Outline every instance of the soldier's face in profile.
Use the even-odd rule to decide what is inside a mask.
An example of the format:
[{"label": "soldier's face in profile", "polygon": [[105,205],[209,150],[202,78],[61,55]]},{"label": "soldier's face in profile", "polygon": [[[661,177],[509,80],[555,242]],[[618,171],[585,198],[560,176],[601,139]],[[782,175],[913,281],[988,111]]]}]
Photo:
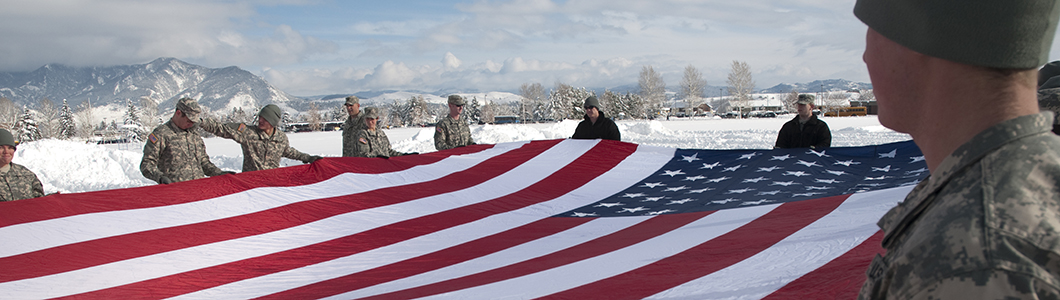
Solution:
[{"label": "soldier's face in profile", "polygon": [[345,108],[349,116],[353,116],[354,117],[358,115],[359,114],[360,106],[358,102],[357,104],[347,105],[345,105]]},{"label": "soldier's face in profile", "polygon": [[179,110],[176,111],[177,116],[173,117],[173,121],[176,126],[181,129],[188,129],[194,126],[194,123]]},{"label": "soldier's face in profile", "polygon": [[275,127],[262,117],[259,116],[258,123],[258,128],[264,131],[269,131],[271,130]]},{"label": "soldier's face in profile", "polygon": [[12,161],[16,148],[12,146],[8,145],[0,145],[0,167],[5,166],[12,162]]}]

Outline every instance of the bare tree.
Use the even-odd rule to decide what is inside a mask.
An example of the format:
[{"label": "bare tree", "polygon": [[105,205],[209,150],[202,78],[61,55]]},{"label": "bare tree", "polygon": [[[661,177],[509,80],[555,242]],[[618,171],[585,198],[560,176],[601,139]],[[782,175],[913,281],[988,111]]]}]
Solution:
[{"label": "bare tree", "polygon": [[835,110],[842,107],[849,107],[850,105],[849,99],[847,93],[843,91],[830,91],[825,94],[821,100],[823,108],[822,111],[827,110]]},{"label": "bare tree", "polygon": [[159,114],[158,105],[159,101],[147,96],[140,97],[141,111],[141,122],[146,130],[150,131],[162,123],[162,119]]},{"label": "bare tree", "polygon": [[681,93],[687,108],[693,117],[695,114],[695,109],[703,99],[704,88],[708,83],[702,79],[702,75],[693,65],[688,65],[685,69],[683,78],[681,84]]},{"label": "bare tree", "polygon": [[861,91],[858,98],[859,101],[875,101],[875,98],[873,90],[864,90],[866,91]]},{"label": "bare tree", "polygon": [[640,95],[644,101],[643,114],[652,119],[661,109],[665,98],[665,83],[659,73],[656,73],[652,66],[644,66],[641,71],[638,82],[640,89]]},{"label": "bare tree", "polygon": [[487,99],[481,109],[481,115],[480,120],[485,123],[493,123],[494,119],[497,115],[495,111],[496,105],[492,100]]},{"label": "bare tree", "polygon": [[538,83],[529,84],[525,83],[520,86],[520,94],[522,98],[520,105],[519,115],[521,119],[527,121],[536,120],[545,113],[540,111],[546,106],[545,90],[542,84]]},{"label": "bare tree", "polygon": [[11,129],[17,121],[19,110],[13,102],[13,101],[5,97],[0,97],[0,127],[5,128]]},{"label": "bare tree", "polygon": [[783,101],[785,109],[789,111],[796,111],[796,103],[798,100],[799,92],[796,90],[792,90],[791,92],[787,93],[784,97]]},{"label": "bare tree", "polygon": [[[91,136],[94,130],[95,124],[94,125],[95,120],[93,112],[94,109],[91,104],[90,100],[87,99],[77,106],[76,120],[77,128],[76,133],[83,137],[87,137]],[[64,107],[65,105],[65,99],[64,101]]]},{"label": "bare tree", "polygon": [[41,99],[40,103],[37,110],[40,115],[39,128],[42,138],[53,138],[57,137],[58,129],[58,123],[57,121],[59,113],[59,107],[47,97]]},{"label": "bare tree", "polygon": [[738,107],[742,111],[750,106],[751,96],[755,86],[749,65],[747,63],[734,60],[732,64],[732,68],[727,81],[729,94],[733,96],[729,104]]},{"label": "bare tree", "polygon": [[309,108],[307,114],[307,122],[311,131],[320,131],[322,128],[322,118],[317,105],[315,102],[309,102]]}]

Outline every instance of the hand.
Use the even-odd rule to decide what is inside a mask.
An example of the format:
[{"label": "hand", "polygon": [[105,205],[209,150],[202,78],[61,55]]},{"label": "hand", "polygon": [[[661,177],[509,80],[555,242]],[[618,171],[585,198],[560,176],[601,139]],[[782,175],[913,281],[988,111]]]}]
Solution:
[{"label": "hand", "polygon": [[222,175],[233,175],[237,173],[233,171],[232,171],[225,171],[220,174]]},{"label": "hand", "polygon": [[410,152],[408,153],[403,154],[405,155],[417,155],[420,153],[416,152]]},{"label": "hand", "polygon": [[318,160],[324,158],[321,156],[314,155],[309,158],[306,163],[312,163]]},{"label": "hand", "polygon": [[161,176],[158,182],[161,184],[169,184],[174,182],[169,178],[166,176]]},{"label": "hand", "polygon": [[374,157],[375,158],[380,158],[387,159],[390,157],[388,156],[383,155],[379,155]]}]

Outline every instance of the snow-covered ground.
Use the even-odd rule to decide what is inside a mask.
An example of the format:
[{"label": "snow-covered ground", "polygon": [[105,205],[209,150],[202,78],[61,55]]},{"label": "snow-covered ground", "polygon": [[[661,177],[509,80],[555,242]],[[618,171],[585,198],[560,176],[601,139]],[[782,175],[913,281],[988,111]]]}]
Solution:
[{"label": "snow-covered ground", "polygon": [[[142,155],[142,144],[124,144],[98,145],[75,141],[44,140],[20,144],[13,161],[25,166],[36,173],[42,182],[47,193],[68,193],[143,186],[156,184],[140,175],[139,165]],[[793,116],[788,115],[778,118],[746,119],[675,119],[668,121],[617,121],[623,141],[646,145],[679,148],[708,149],[771,149],[781,125]],[[490,144],[517,141],[567,138],[572,135],[578,122],[571,119],[557,123],[531,124],[478,125],[470,127],[475,142]],[[881,126],[875,116],[860,117],[827,117],[822,119],[830,125],[833,137],[832,147],[871,145],[912,139],[908,135],[892,131]],[[292,146],[301,151],[324,156],[341,156],[341,131],[287,134]],[[385,130],[395,150],[403,152],[433,152],[433,127],[420,128],[402,128]],[[205,142],[212,162],[224,170],[241,171],[242,155],[239,145],[230,140],[209,137]],[[281,165],[287,166],[301,164],[297,161],[284,159]]]}]

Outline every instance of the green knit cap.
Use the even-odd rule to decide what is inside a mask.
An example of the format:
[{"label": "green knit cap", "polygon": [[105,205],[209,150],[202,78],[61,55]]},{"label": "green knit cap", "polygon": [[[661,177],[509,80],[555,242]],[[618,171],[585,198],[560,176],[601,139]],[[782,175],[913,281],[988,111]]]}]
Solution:
[{"label": "green knit cap", "polygon": [[885,37],[919,53],[960,63],[985,67],[1008,69],[1033,69],[1046,63],[1060,14],[1060,6],[1055,0],[858,0],[853,13],[869,27]]},{"label": "green knit cap", "polygon": [[5,129],[0,128],[0,145],[8,145],[13,147],[17,147],[17,143],[14,138],[11,132]]},{"label": "green knit cap", "polygon": [[263,118],[273,126],[276,127],[280,126],[282,111],[279,107],[273,104],[269,104],[262,108],[258,115]]}]

